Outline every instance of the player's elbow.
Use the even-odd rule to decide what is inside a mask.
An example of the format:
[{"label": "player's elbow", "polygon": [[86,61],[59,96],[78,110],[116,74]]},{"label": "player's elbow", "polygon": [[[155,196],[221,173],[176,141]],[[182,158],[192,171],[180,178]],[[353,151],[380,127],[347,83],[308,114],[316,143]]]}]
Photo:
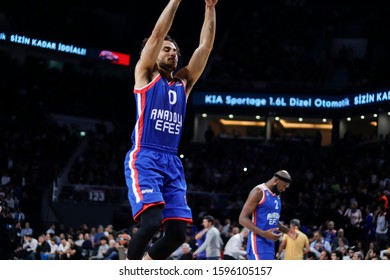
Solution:
[{"label": "player's elbow", "polygon": [[213,48],[213,44],[204,44],[202,47],[204,52],[208,54],[210,54],[212,52]]},{"label": "player's elbow", "polygon": [[239,224],[244,227],[247,227],[247,222],[248,218],[242,215],[240,215],[239,218]]},{"label": "player's elbow", "polygon": [[205,41],[201,41],[198,48],[202,53],[204,55],[208,55],[212,52],[214,43],[209,41],[203,40]]}]

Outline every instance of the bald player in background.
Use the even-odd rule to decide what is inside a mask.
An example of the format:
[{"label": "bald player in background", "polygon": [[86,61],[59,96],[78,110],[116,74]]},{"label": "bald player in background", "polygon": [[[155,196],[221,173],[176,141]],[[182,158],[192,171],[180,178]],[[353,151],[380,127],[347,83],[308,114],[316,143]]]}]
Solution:
[{"label": "bald player in background", "polygon": [[286,190],[292,181],[289,173],[285,170],[280,170],[275,173],[272,178],[265,183],[260,184],[256,186],[251,190],[239,216],[239,223],[244,227],[248,228],[249,232],[247,246],[247,256],[248,260],[275,260],[275,243],[282,235],[282,233],[288,234],[294,241],[297,237],[297,233],[283,225],[279,221],[281,209],[281,205],[280,194]]}]

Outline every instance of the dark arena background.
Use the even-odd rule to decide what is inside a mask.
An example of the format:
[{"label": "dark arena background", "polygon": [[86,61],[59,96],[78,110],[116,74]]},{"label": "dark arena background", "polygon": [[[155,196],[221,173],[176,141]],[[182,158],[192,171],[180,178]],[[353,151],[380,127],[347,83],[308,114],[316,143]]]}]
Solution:
[{"label": "dark arena background", "polygon": [[[352,256],[350,250],[361,252],[362,259],[387,258],[388,240],[380,241],[376,235],[376,217],[381,206],[387,212],[390,187],[390,42],[388,38],[389,12],[379,1],[287,0],[237,2],[229,0],[220,0],[217,5],[217,31],[214,48],[205,71],[190,96],[179,154],[184,166],[188,189],[187,200],[193,212],[193,224],[187,226],[187,241],[195,251],[197,244],[194,236],[201,228],[204,215],[209,214],[217,219],[216,224],[225,243],[239,228],[238,217],[249,192],[253,187],[269,179],[279,169],[289,170],[293,180],[290,187],[281,197],[283,204],[281,219],[286,224],[295,217],[301,221],[301,230],[314,242],[315,231],[319,231],[335,250],[343,251],[345,260]],[[131,134],[135,120],[135,104],[132,90],[134,82],[133,72],[143,38],[148,36],[167,1],[72,1],[7,1],[0,4],[0,168],[1,234],[0,259],[35,258],[61,259],[59,253],[19,255],[14,250],[22,245],[24,234],[37,239],[42,235],[56,243],[73,241],[83,248],[80,258],[93,260],[103,235],[122,245],[136,231],[138,224],[133,222],[128,200],[123,168],[125,154],[131,146]],[[179,64],[185,64],[198,44],[198,36],[203,19],[204,3],[200,0],[183,0],[169,34],[177,40],[182,54]],[[91,248],[81,246],[88,238],[92,240]]]}]

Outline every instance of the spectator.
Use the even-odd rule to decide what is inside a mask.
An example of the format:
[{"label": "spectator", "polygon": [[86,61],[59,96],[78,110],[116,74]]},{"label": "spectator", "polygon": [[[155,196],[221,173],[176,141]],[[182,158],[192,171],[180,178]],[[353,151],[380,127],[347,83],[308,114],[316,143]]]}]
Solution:
[{"label": "spectator", "polygon": [[224,252],[223,259],[226,260],[239,260],[246,259],[246,250],[244,246],[245,243],[246,245],[246,240],[248,236],[248,232],[249,232],[247,228],[242,228],[240,232],[230,237],[226,244],[224,248]]},{"label": "spectator", "polygon": [[295,240],[291,239],[288,235],[284,234],[282,238],[282,242],[280,243],[278,252],[278,256],[280,256],[285,249],[284,258],[286,260],[303,260],[309,251],[310,253],[310,247],[309,240],[306,234],[305,234],[299,230],[300,226],[300,221],[297,219],[292,219],[290,222],[290,229],[295,231],[297,234],[297,239]]},{"label": "spectator", "polygon": [[360,252],[354,252],[352,258],[352,260],[364,260],[364,257],[362,253]]},{"label": "spectator", "polygon": [[52,223],[48,229],[47,229],[46,233],[55,235],[56,233],[56,226],[53,222],[53,225]]},{"label": "spectator", "polygon": [[365,259],[368,260],[379,260],[380,258],[380,251],[377,249],[373,249],[375,250],[370,250],[368,253],[368,257],[367,255]]},{"label": "spectator", "polygon": [[332,246],[332,251],[336,249],[337,247],[342,246],[344,245],[349,246],[349,242],[347,238],[344,235],[344,229],[340,228],[337,232],[337,236],[333,239]]},{"label": "spectator", "polygon": [[313,236],[313,240],[310,244],[310,250],[314,252],[316,255],[318,259],[320,255],[320,254],[323,250],[330,251],[331,251],[331,246],[328,241],[327,241],[324,239],[320,230],[316,230],[318,231],[315,231]]},{"label": "spectator", "polygon": [[49,239],[50,250],[49,252],[43,253],[41,255],[41,259],[44,260],[53,260],[55,259],[58,252],[58,245],[57,245],[55,236],[52,236],[50,240]]},{"label": "spectator", "polygon": [[63,259],[66,260],[81,260],[83,259],[82,250],[79,246],[76,245],[73,239],[74,238],[68,238],[69,247],[67,250],[65,255],[63,255]]},{"label": "spectator", "polygon": [[35,259],[40,260],[42,259],[42,254],[45,254],[50,253],[51,249],[50,244],[45,240],[45,236],[44,235],[40,235],[38,238],[38,242],[37,247],[35,253]]},{"label": "spectator", "polygon": [[225,221],[225,223],[222,228],[221,233],[222,236],[225,240],[225,242],[228,237],[229,233],[230,232],[232,227],[231,222],[232,221],[228,218],[226,218]]},{"label": "spectator", "polygon": [[100,238],[100,244],[98,247],[98,249],[97,254],[90,257],[91,260],[102,260],[105,258],[105,254],[106,254],[110,247],[108,244],[108,238],[105,236],[104,236]]},{"label": "spectator", "polygon": [[32,236],[33,234],[33,230],[30,226],[30,223],[29,222],[25,222],[24,227],[21,229],[20,234],[22,241],[24,237],[24,236],[28,235]]},{"label": "spectator", "polygon": [[352,199],[350,203],[350,208],[349,208],[345,211],[344,216],[348,219],[346,227],[348,231],[348,235],[349,239],[351,242],[351,244],[353,244],[358,240],[359,240],[361,236],[360,235],[363,219],[362,213],[360,209],[358,207],[358,202],[354,199]]},{"label": "spectator", "polygon": [[104,255],[104,260],[119,260],[119,255],[117,247],[118,245],[116,241],[112,239],[110,239],[109,242],[109,248]]},{"label": "spectator", "polygon": [[331,252],[331,259],[334,260],[343,260],[343,256],[342,252],[338,250],[335,250]]},{"label": "spectator", "polygon": [[70,247],[70,245],[67,239],[63,236],[62,237],[60,240],[60,244],[59,244],[55,255],[55,259],[58,260],[62,260],[67,259],[66,253],[67,254]]},{"label": "spectator", "polygon": [[84,240],[81,246],[82,252],[82,254],[85,259],[89,259],[89,257],[91,257],[94,251],[94,247],[92,241],[91,242],[89,233],[85,233],[84,236]]},{"label": "spectator", "polygon": [[80,246],[78,247],[82,248],[82,246],[85,240],[84,239],[84,234],[80,232],[77,237],[77,240],[75,241],[75,245]]},{"label": "spectator", "polygon": [[388,243],[388,238],[387,234],[389,225],[387,218],[387,212],[384,206],[380,205],[374,216],[374,224],[376,224],[375,236],[375,240],[379,250],[382,250],[387,248]]},{"label": "spectator", "polygon": [[[195,237],[197,248],[201,247],[204,242],[206,238],[206,233],[207,235],[208,228],[205,227],[195,235]],[[206,250],[203,250],[196,255],[195,259],[200,260],[206,260],[207,258],[206,254]]]},{"label": "spectator", "polygon": [[335,223],[332,221],[328,221],[327,225],[327,229],[324,232],[324,239],[330,243],[331,245],[335,236],[336,238],[337,232],[335,228]]},{"label": "spectator", "polygon": [[206,250],[206,256],[207,260],[219,260],[221,256],[221,247],[223,246],[223,242],[220,236],[220,233],[218,229],[214,226],[214,222],[215,220],[213,216],[207,215],[203,218],[203,225],[206,230],[207,228],[207,232],[205,242],[199,247],[197,249],[193,254],[193,258],[194,256],[196,258],[198,253],[203,251]]},{"label": "spectator", "polygon": [[375,242],[375,241],[371,242],[370,241],[369,247],[367,251],[365,256],[365,260],[368,260],[369,259],[371,255],[373,255],[374,252],[377,251],[377,246]]},{"label": "spectator", "polygon": [[24,241],[21,247],[19,247],[14,251],[13,256],[14,259],[33,260],[35,259],[35,255],[38,244],[38,241],[30,235],[26,234],[24,237]]},{"label": "spectator", "polygon": [[375,239],[375,236],[376,226],[374,223],[374,215],[372,211],[372,206],[368,205],[367,205],[365,209],[365,216],[363,228],[364,233],[364,240],[366,243],[367,244]]},{"label": "spectator", "polygon": [[323,250],[320,254],[320,255],[319,259],[322,260],[331,260],[331,252],[327,251],[328,250]]},{"label": "spectator", "polygon": [[192,249],[188,243],[183,243],[181,247],[182,251],[182,252],[181,256],[177,259],[180,260],[191,260],[193,259],[192,250]]},{"label": "spectator", "polygon": [[317,260],[318,259],[315,253],[310,251],[307,255],[307,258],[305,259],[310,260]]},{"label": "spectator", "polygon": [[100,245],[100,239],[104,236],[105,236],[104,232],[104,228],[103,225],[99,225],[97,229],[97,231],[95,235],[94,236],[94,246],[96,246],[96,247]]}]

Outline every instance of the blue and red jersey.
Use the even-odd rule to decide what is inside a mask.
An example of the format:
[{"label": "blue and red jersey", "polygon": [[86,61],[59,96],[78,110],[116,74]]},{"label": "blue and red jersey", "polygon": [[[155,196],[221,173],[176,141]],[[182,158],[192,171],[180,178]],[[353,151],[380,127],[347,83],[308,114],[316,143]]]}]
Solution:
[{"label": "blue and red jersey", "polygon": [[[281,201],[279,196],[274,194],[269,190],[265,184],[257,185],[257,188],[261,188],[263,192],[263,196],[261,200],[256,207],[252,216],[252,222],[259,228],[265,231],[274,228],[278,227],[281,210]],[[248,256],[252,256],[256,259],[261,259],[262,254],[271,255],[275,255],[275,243],[273,240],[267,239],[250,231],[248,236],[247,249]]]},{"label": "blue and red jersey", "polygon": [[135,150],[143,147],[147,147],[165,151],[166,152],[177,153],[182,133],[183,123],[185,118],[186,108],[186,100],[185,87],[183,81],[177,78],[169,82],[160,75],[158,75],[146,86],[140,89],[134,88],[134,92],[135,96],[137,113],[137,120],[132,135],[132,139]]}]

